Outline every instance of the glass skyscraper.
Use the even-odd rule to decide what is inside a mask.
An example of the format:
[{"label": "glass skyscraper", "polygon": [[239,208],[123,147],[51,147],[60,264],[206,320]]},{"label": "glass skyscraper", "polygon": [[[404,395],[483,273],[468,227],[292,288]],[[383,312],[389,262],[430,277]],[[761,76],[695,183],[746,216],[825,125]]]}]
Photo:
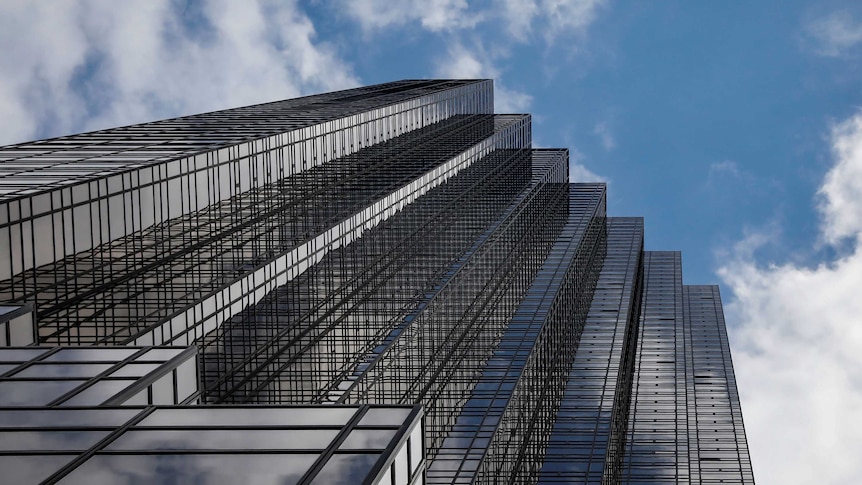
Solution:
[{"label": "glass skyscraper", "polygon": [[566,149],[532,149],[530,115],[494,115],[491,80],[409,80],[9,146],[0,149],[0,468],[19,483],[366,483],[371,484],[754,483],[717,286],[683,286],[680,253],[644,251],[642,218],[607,216],[605,184],[569,183]]}]

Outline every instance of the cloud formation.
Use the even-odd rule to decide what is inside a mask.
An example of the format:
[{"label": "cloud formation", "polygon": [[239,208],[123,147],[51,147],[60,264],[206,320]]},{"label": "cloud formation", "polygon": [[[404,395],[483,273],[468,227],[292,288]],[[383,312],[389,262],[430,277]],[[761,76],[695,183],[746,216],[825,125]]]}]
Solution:
[{"label": "cloud formation", "polygon": [[386,0],[340,0],[338,5],[365,30],[370,33],[392,27],[401,27],[415,22],[426,30],[433,32],[451,32],[473,28],[483,22],[495,25],[502,25],[511,39],[520,42],[528,42],[534,30],[541,30],[547,42],[552,43],[561,35],[583,35],[596,17],[600,8],[607,0],[504,0],[500,2],[482,2],[462,0],[405,0],[397,2]]},{"label": "cloud formation", "polygon": [[847,484],[862,475],[862,463],[858,458],[862,445],[862,320],[862,138],[862,112],[833,127],[831,141],[834,163],[819,189],[823,240],[828,244],[849,243],[851,250],[832,260],[811,268],[792,263],[763,265],[757,262],[752,250],[770,236],[757,233],[740,243],[729,261],[718,272],[734,294],[727,308],[729,322],[738,322],[731,332],[735,366],[755,472],[760,483],[805,484]]},{"label": "cloud formation", "polygon": [[435,72],[437,76],[444,78],[491,78],[495,79],[494,93],[495,111],[499,113],[525,113],[529,111],[529,107],[532,102],[532,97],[526,93],[507,88],[501,79],[501,73],[494,65],[492,58],[480,45],[472,49],[466,48],[462,43],[453,43],[449,48],[446,56],[438,60]]},{"label": "cloud formation", "polygon": [[837,163],[826,175],[825,180],[818,193],[820,197],[820,210],[823,215],[823,234],[827,241],[834,244],[845,238],[858,238],[862,231],[862,113],[832,127],[832,150]]},{"label": "cloud formation", "polygon": [[386,0],[346,0],[339,2],[350,16],[357,21],[364,31],[373,31],[395,26],[402,26],[409,23],[418,22],[424,29],[434,32],[474,27],[483,17],[475,11],[470,10],[466,0],[408,0],[393,2]]},{"label": "cloud formation", "polygon": [[609,179],[593,172],[581,163],[584,158],[584,154],[571,147],[569,157],[569,180],[572,182],[597,182],[610,183]]},{"label": "cloud formation", "polygon": [[862,23],[855,20],[846,12],[834,12],[828,15],[815,19],[808,23],[805,30],[813,44],[814,51],[818,54],[829,57],[840,57],[848,53],[862,42]]},{"label": "cloud formation", "polygon": [[597,136],[603,147],[607,151],[613,150],[616,146],[616,142],[612,132],[607,122],[600,122],[595,126],[593,130],[593,134]]},{"label": "cloud formation", "polygon": [[[488,5],[481,2],[469,3],[465,0],[411,0],[393,3],[387,0],[343,0],[338,3],[346,14],[356,21],[366,33],[371,34],[390,28],[403,28],[414,23],[426,31],[438,33],[445,32],[443,39],[447,46],[447,53],[437,61],[435,75],[448,78],[495,78],[495,105],[498,112],[526,112],[531,105],[532,97],[525,93],[508,87],[504,80],[504,69],[497,67],[508,58],[510,45],[530,42],[534,29],[542,32],[547,43],[552,45],[559,36],[582,37],[606,0],[508,0]],[[506,34],[495,39],[494,51],[490,52],[473,34],[481,24],[492,28],[494,33],[502,32]]]},{"label": "cloud formation", "polygon": [[0,44],[17,47],[0,52],[0,110],[5,116],[0,125],[0,144],[237,106],[292,97],[313,92],[345,88],[359,84],[350,67],[332,46],[318,40],[313,23],[293,2],[258,0],[239,3],[223,0],[182,3],[163,0],[104,3],[95,1],[67,2],[5,2],[0,5]]}]

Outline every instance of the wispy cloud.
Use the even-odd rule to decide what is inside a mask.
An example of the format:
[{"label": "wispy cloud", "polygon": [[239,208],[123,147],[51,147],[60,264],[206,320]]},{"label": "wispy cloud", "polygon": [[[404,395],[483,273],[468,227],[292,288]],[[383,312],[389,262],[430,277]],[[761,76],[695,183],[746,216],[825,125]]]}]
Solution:
[{"label": "wispy cloud", "polygon": [[560,36],[582,36],[596,18],[600,8],[608,2],[604,0],[504,0],[490,4],[463,0],[408,0],[393,2],[386,0],[339,0],[337,4],[369,34],[393,27],[402,27],[412,24],[417,24],[424,29],[432,32],[470,30],[482,23],[497,25],[502,24],[509,41],[520,42],[530,42],[534,31],[540,31],[547,42],[552,43]]},{"label": "wispy cloud", "polygon": [[603,147],[607,151],[612,151],[616,146],[616,142],[612,132],[607,122],[600,122],[594,127],[593,132],[599,139]]},{"label": "wispy cloud", "polygon": [[178,2],[150,0],[106,3],[94,1],[68,2],[5,2],[0,5],[0,44],[15,47],[0,52],[0,112],[5,113],[0,125],[0,144],[210,110],[286,98],[311,92],[343,88],[358,84],[350,66],[332,46],[318,40],[313,23],[293,2],[251,1],[240,3],[223,0],[184,4]]},{"label": "wispy cloud", "polygon": [[723,160],[723,161],[711,163],[709,167],[709,178],[726,175],[739,179],[744,177],[743,174],[739,168],[737,163],[731,160]]},{"label": "wispy cloud", "polygon": [[501,72],[495,67],[493,57],[479,44],[469,48],[457,42],[450,45],[446,56],[438,59],[435,72],[437,76],[448,78],[495,78],[494,96],[496,112],[505,113],[523,113],[527,112],[532,101],[532,97],[524,92],[508,88],[501,79]]},{"label": "wispy cloud", "polygon": [[539,4],[543,19],[547,26],[544,34],[548,42],[554,42],[559,36],[572,35],[580,36],[585,34],[587,29],[597,17],[599,8],[606,4],[606,0],[544,0]]},{"label": "wispy cloud", "polygon": [[849,53],[862,43],[862,22],[855,20],[852,15],[847,12],[834,12],[825,16],[819,17],[807,23],[805,30],[808,37],[812,42],[812,49],[818,54],[830,57],[839,57]]},{"label": "wispy cloud", "polygon": [[[437,60],[434,75],[451,78],[470,78],[483,77],[495,79],[495,109],[499,112],[526,112],[532,103],[532,97],[525,93],[509,87],[505,80],[505,69],[498,68],[509,57],[511,45],[532,42],[534,30],[541,31],[546,42],[551,45],[561,36],[582,37],[606,0],[507,0],[490,5],[478,2],[469,3],[465,0],[411,0],[399,2],[384,0],[342,0],[337,3],[347,15],[356,21],[364,32],[371,35],[395,28],[418,28],[443,35],[442,40],[447,47],[446,54]],[[494,48],[492,53],[485,47],[491,43],[477,40],[477,29],[483,25],[491,28]]]},{"label": "wispy cloud", "polygon": [[858,453],[862,448],[862,361],[862,326],[860,322],[862,307],[859,291],[862,286],[862,125],[861,112],[833,128],[831,142],[835,162],[820,188],[823,239],[831,244],[849,240],[853,245],[850,252],[814,267],[788,263],[763,265],[754,254],[757,247],[770,239],[770,234],[754,232],[734,249],[718,274],[734,293],[727,307],[731,322],[740,322],[731,333],[737,379],[742,393],[743,407],[754,467],[760,481],[767,483],[800,484],[853,484],[862,474]]},{"label": "wispy cloud", "polygon": [[824,182],[818,192],[820,199],[819,208],[823,216],[823,234],[827,242],[835,244],[846,238],[858,238],[862,231],[862,113],[832,127],[832,150],[837,163],[827,174]]},{"label": "wispy cloud", "polygon": [[435,32],[454,30],[473,27],[483,18],[483,14],[474,10],[470,10],[467,0],[409,0],[393,2],[388,0],[344,0],[339,3],[353,19],[357,21],[362,29],[366,31],[373,31],[418,22],[424,29]]},{"label": "wispy cloud", "polygon": [[571,182],[597,182],[610,183],[610,179],[595,173],[590,170],[582,163],[585,157],[582,153],[575,149],[570,149],[569,164],[569,178]]},{"label": "wispy cloud", "polygon": [[498,13],[501,17],[506,27],[507,32],[511,38],[519,42],[527,42],[532,34],[534,20],[540,13],[540,9],[538,3],[534,0],[504,0],[498,4]]}]

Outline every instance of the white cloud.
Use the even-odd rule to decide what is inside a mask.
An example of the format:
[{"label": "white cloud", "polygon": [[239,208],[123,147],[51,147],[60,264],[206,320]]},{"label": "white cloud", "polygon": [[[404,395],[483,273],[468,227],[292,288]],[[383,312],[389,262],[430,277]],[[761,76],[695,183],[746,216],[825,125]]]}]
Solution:
[{"label": "white cloud", "polygon": [[559,36],[583,36],[598,14],[599,8],[606,4],[606,0],[506,0],[501,3],[495,4],[496,10],[506,25],[506,30],[513,39],[520,42],[528,41],[533,31],[540,30],[548,43],[554,43]]},{"label": "white cloud", "polygon": [[[396,2],[385,0],[341,0],[336,4],[360,25],[365,33],[375,33],[394,28],[406,28],[418,23],[426,32],[445,32],[444,42],[447,46],[447,55],[436,63],[435,75],[448,78],[495,78],[495,111],[500,112],[527,112],[532,102],[532,97],[525,93],[508,87],[502,79],[502,72],[494,63],[509,56],[510,43],[529,43],[534,28],[542,31],[547,42],[552,44],[559,35],[583,36],[597,14],[598,9],[607,0],[506,0],[494,3],[488,7],[472,5],[466,0],[408,0]],[[472,48],[465,47],[463,39],[475,33],[476,27],[483,23],[490,25],[496,35],[499,24],[505,28],[500,31],[508,35],[496,36],[493,54],[489,54],[480,42],[474,42]],[[603,140],[613,143],[608,133]]]},{"label": "white cloud", "polygon": [[434,32],[474,27],[481,19],[481,14],[469,10],[467,0],[409,0],[393,2],[388,0],[344,0],[339,3],[351,17],[358,21],[363,30],[370,31],[378,30],[394,26],[401,26],[414,22],[419,22],[424,29]]},{"label": "white cloud", "polygon": [[535,0],[505,0],[498,4],[499,12],[505,23],[508,34],[517,41],[526,42],[529,38],[532,31],[534,18],[540,13],[539,6]]},{"label": "white cloud", "polygon": [[613,150],[616,146],[615,139],[607,123],[605,122],[599,122],[594,128],[593,132],[599,139],[604,149],[607,151]]},{"label": "white cloud", "polygon": [[437,61],[436,75],[445,78],[491,78],[495,79],[494,93],[495,111],[499,113],[523,113],[527,112],[532,101],[532,97],[526,93],[509,88],[502,83],[500,71],[494,66],[492,57],[479,45],[471,49],[460,43],[453,43],[449,48],[447,56]]},{"label": "white cloud", "polygon": [[540,8],[547,26],[545,33],[546,39],[552,43],[556,37],[562,34],[579,36],[585,34],[587,29],[597,16],[599,7],[605,4],[606,0],[542,0]]},{"label": "white cloud", "polygon": [[862,42],[862,23],[855,21],[847,12],[835,12],[826,16],[818,18],[808,23],[805,29],[814,44],[814,51],[821,55],[832,57],[842,56]]},{"label": "white cloud", "polygon": [[585,156],[576,149],[570,149],[569,160],[569,180],[572,182],[597,182],[610,183],[609,179],[593,172],[581,163]]},{"label": "white cloud", "polygon": [[404,27],[410,24],[417,23],[426,30],[433,32],[451,32],[469,30],[484,22],[495,25],[502,23],[510,40],[517,42],[530,42],[533,30],[540,30],[548,43],[553,43],[558,36],[582,36],[597,16],[599,8],[605,4],[607,0],[505,0],[498,2],[491,2],[489,7],[476,6],[479,2],[470,3],[466,0],[405,0],[394,2],[387,0],[341,0],[336,4],[351,17],[357,21],[365,32],[371,33],[394,27]]},{"label": "white cloud", "polygon": [[0,125],[0,143],[9,143],[39,136],[55,135],[286,98],[311,92],[338,89],[359,84],[347,63],[327,44],[316,40],[314,25],[292,2],[210,0],[201,4],[193,27],[183,21],[184,5],[167,1],[96,2],[5,2],[0,5],[0,44],[17,47],[0,52],[0,110],[5,116]]},{"label": "white cloud", "polygon": [[722,160],[724,161],[711,163],[709,167],[709,178],[723,174],[727,174],[734,178],[740,178],[742,175],[737,163],[731,160]]},{"label": "white cloud", "polygon": [[753,250],[764,238],[757,234],[742,242],[718,273],[733,292],[733,298],[727,306],[728,322],[738,322],[731,331],[735,365],[755,473],[760,483],[805,484],[836,484],[857,483],[862,475],[862,463],[858,459],[862,444],[862,311],[862,200],[859,190],[862,178],[862,116],[861,112],[833,128],[831,143],[836,162],[820,187],[821,211],[824,218],[823,237],[827,242],[850,239],[853,245],[849,253],[814,267],[806,267],[791,263],[763,265],[757,263]]},{"label": "white cloud", "polygon": [[824,236],[829,243],[836,243],[845,238],[858,236],[862,231],[862,113],[833,127],[832,134],[833,143],[832,147],[834,156],[838,162],[828,173],[823,184],[818,192],[821,198],[820,209],[824,217]]}]

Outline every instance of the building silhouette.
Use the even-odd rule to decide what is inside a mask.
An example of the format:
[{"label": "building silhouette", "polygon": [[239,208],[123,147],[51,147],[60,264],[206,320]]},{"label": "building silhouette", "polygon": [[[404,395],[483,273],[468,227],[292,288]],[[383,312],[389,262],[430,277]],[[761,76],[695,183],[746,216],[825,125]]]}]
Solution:
[{"label": "building silhouette", "polygon": [[0,463],[21,473],[17,483],[236,483],[514,483],[753,483],[718,287],[682,285],[680,252],[643,251],[643,219],[607,216],[605,184],[569,183],[567,149],[532,149],[530,115],[494,115],[491,80],[410,80],[20,144],[0,149],[0,346]]}]

